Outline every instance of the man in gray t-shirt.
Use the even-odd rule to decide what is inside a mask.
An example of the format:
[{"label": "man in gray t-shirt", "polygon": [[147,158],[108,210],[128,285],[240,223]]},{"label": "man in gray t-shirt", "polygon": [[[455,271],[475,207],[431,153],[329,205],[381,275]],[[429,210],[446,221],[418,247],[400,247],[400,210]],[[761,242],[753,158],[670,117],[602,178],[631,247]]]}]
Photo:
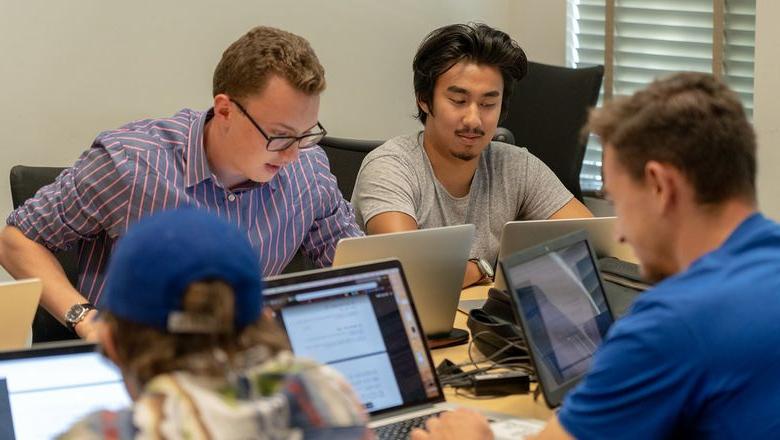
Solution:
[{"label": "man in gray t-shirt", "polygon": [[393,138],[367,155],[360,169],[352,199],[358,223],[370,234],[470,223],[476,226],[475,240],[464,278],[464,286],[487,280],[485,265],[495,265],[501,229],[506,222],[518,219],[534,219],[590,217],[590,213],[561,183],[547,166],[523,148],[491,141],[500,120],[504,114],[513,83],[523,77],[527,70],[527,61],[521,48],[504,33],[481,24],[444,26],[428,35],[418,50],[413,63],[415,91],[419,117],[425,128],[418,134]]}]

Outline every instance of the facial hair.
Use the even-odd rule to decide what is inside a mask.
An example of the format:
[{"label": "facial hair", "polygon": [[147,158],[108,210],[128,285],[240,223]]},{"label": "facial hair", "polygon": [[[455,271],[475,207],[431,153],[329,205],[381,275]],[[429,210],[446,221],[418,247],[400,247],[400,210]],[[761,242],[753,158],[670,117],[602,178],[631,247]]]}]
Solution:
[{"label": "facial hair", "polygon": [[[450,154],[457,159],[467,162],[474,160],[478,155],[470,151],[472,147],[464,151],[455,151],[451,150]],[[468,129],[456,130],[455,133],[456,136],[469,135],[473,135],[484,136],[485,132],[478,128],[474,129]]]}]

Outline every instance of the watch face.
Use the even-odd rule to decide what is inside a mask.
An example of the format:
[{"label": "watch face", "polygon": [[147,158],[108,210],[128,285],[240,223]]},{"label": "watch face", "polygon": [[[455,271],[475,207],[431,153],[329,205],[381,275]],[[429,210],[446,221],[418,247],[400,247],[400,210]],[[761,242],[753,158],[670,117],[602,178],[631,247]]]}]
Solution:
[{"label": "watch face", "polygon": [[494,277],[494,271],[491,265],[487,261],[483,259],[479,259],[478,264],[480,267],[481,272],[486,276],[491,278]]},{"label": "watch face", "polygon": [[67,322],[76,323],[82,319],[87,310],[84,306],[80,304],[76,304],[69,309],[65,317]]}]

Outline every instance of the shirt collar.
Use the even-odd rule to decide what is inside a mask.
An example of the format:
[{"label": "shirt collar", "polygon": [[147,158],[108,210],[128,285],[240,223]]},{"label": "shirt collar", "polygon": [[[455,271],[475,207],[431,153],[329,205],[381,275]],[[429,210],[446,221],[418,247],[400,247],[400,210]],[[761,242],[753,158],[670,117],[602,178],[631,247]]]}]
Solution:
[{"label": "shirt collar", "polygon": [[[212,179],[217,186],[224,187],[220,181],[212,172],[209,167],[205,151],[204,134],[204,128],[206,123],[213,117],[214,112],[213,107],[208,110],[200,113],[198,117],[191,126],[191,131],[187,145],[186,158],[186,164],[185,187],[190,188],[208,179]],[[279,184],[280,175],[282,171],[281,169],[268,183],[260,183],[249,181],[244,182],[233,189],[236,192],[244,191],[254,189],[267,184],[271,190],[275,191]]]},{"label": "shirt collar", "polygon": [[213,107],[205,112],[201,112],[191,126],[185,157],[186,164],[185,185],[188,188],[192,187],[211,177],[212,173],[208,165],[205,151],[204,136],[204,130],[205,124],[213,115]]},{"label": "shirt collar", "polygon": [[753,239],[752,232],[755,231],[765,221],[765,217],[760,212],[756,211],[747,217],[736,227],[725,241],[720,248],[727,252],[731,252],[735,248],[742,246],[745,241]]}]

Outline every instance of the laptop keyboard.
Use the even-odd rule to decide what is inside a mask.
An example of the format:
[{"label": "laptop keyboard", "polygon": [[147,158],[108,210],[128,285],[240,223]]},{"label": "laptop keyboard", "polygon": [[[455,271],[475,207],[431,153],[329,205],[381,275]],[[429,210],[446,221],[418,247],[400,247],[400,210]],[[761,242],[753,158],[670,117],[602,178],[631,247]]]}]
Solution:
[{"label": "laptop keyboard", "polygon": [[442,412],[437,412],[401,421],[391,424],[375,428],[374,431],[379,440],[404,439],[408,439],[412,430],[419,427],[424,427],[426,420],[432,417],[435,417]]}]

